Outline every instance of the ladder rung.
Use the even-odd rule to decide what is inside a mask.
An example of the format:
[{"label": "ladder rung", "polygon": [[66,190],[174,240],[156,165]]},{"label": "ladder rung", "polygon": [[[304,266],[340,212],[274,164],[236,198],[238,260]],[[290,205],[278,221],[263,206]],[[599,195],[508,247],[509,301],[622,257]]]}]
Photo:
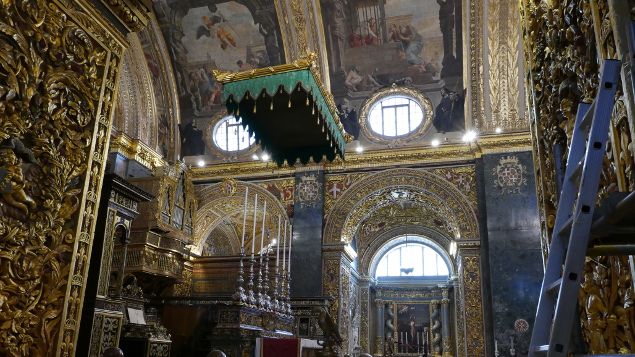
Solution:
[{"label": "ladder rung", "polygon": [[560,236],[561,237],[565,237],[570,231],[573,221],[574,217],[573,215],[567,219],[558,232],[558,233]]},{"label": "ladder rung", "polygon": [[586,131],[590,126],[592,122],[593,114],[595,108],[596,102],[595,100],[594,100],[583,118],[582,119],[579,125],[579,128]]},{"label": "ladder rung", "polygon": [[569,180],[575,180],[579,178],[583,170],[583,166],[584,166],[583,160],[581,160],[576,163],[574,163],[575,166],[571,172],[570,176],[566,178]]},{"label": "ladder rung", "polygon": [[557,292],[562,282],[562,277],[561,277],[547,286],[546,288],[546,292],[551,293]]}]

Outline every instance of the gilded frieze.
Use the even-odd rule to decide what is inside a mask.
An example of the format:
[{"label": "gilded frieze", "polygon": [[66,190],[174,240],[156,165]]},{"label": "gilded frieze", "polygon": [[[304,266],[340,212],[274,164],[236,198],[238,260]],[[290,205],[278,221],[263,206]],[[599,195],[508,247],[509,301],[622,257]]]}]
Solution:
[{"label": "gilded frieze", "polygon": [[28,3],[8,0],[0,4],[0,45],[3,55],[0,61],[0,109],[3,119],[0,125],[1,158],[0,169],[4,188],[0,200],[0,249],[3,253],[0,260],[4,272],[0,280],[1,302],[0,354],[14,356],[73,355],[76,341],[93,236],[110,133],[112,106],[115,99],[118,68],[126,43],[92,6],[83,1],[32,1]]},{"label": "gilded frieze", "polygon": [[125,0],[101,0],[102,3],[113,12],[122,23],[131,31],[138,31],[142,29],[147,25],[149,9],[145,7],[141,1]]},{"label": "gilded frieze", "polygon": [[[480,157],[484,154],[508,152],[526,151],[531,149],[531,136],[526,133],[510,134],[480,137],[477,141],[470,145],[464,144],[448,144],[441,147],[425,147],[405,149],[381,150],[375,150],[353,155],[347,155],[346,161],[337,159],[322,166],[327,174],[335,174],[354,169],[384,169],[406,165],[429,164],[445,164],[470,161]],[[211,179],[236,178],[250,178],[290,176],[294,174],[299,166],[284,165],[278,168],[275,164],[258,161],[250,161],[239,163],[226,163],[200,168],[196,167],[191,169],[193,182],[206,181]]]}]

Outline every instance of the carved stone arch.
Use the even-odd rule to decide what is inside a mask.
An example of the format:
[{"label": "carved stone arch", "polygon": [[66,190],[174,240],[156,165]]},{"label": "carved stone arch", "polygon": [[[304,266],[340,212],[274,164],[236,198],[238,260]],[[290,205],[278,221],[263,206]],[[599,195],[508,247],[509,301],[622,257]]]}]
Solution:
[{"label": "carved stone arch", "polygon": [[235,255],[240,254],[240,232],[231,220],[226,219],[219,222],[206,238],[204,240],[202,246],[201,254],[205,256],[212,256]]},{"label": "carved stone arch", "polygon": [[269,230],[270,240],[277,235],[278,221],[279,216],[282,227],[289,222],[286,210],[279,199],[264,188],[256,184],[237,181],[230,179],[219,183],[207,186],[197,191],[199,206],[195,220],[195,226],[193,243],[195,252],[200,254],[205,241],[216,227],[223,222],[230,222],[234,227],[237,233],[235,237],[236,242],[231,244],[233,254],[239,254],[243,228],[244,198],[246,189],[248,189],[247,212],[245,242],[246,252],[249,253],[253,234],[253,213],[255,194],[258,194],[258,205],[256,213],[256,232],[255,251],[261,250],[260,242],[263,202],[267,204],[265,228]]},{"label": "carved stone arch", "polygon": [[138,36],[132,33],[127,36],[130,46],[124,54],[122,65],[122,70],[119,81],[119,93],[115,108],[115,128],[134,139],[138,139],[152,148],[156,147],[157,135],[157,112],[151,75]]},{"label": "carved stone arch", "polygon": [[383,254],[381,248],[388,244],[396,238],[405,235],[414,235],[421,236],[434,243],[443,251],[442,257],[448,259],[451,274],[457,270],[456,263],[449,253],[449,248],[450,244],[453,240],[443,234],[432,228],[418,225],[399,225],[380,232],[372,238],[370,244],[358,252],[359,260],[359,272],[368,276],[372,276],[372,264],[376,259],[379,254]]},{"label": "carved stone arch", "polygon": [[449,224],[453,229],[457,239],[477,239],[479,235],[477,217],[467,197],[453,184],[442,177],[425,170],[407,169],[393,169],[380,172],[369,176],[358,182],[351,187],[336,201],[326,220],[323,242],[328,243],[344,242],[348,243],[352,240],[362,219],[372,213],[381,202],[382,198],[396,189],[407,190],[408,194],[412,196],[412,200],[427,204],[445,214]]}]

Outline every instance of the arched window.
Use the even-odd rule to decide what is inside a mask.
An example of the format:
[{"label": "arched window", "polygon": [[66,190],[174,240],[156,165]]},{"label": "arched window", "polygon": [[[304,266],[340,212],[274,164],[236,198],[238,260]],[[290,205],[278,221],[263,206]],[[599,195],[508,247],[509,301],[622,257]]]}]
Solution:
[{"label": "arched window", "polygon": [[213,132],[213,140],[215,145],[223,151],[238,151],[247,149],[253,144],[255,140],[253,136],[250,137],[247,129],[242,127],[241,119],[234,116],[226,116],[219,121],[214,127]]},{"label": "arched window", "polygon": [[424,112],[420,104],[412,98],[402,95],[392,95],[381,99],[372,105],[368,115],[368,125],[373,132],[382,136],[391,137],[396,137],[408,135],[418,129],[424,121]]},{"label": "arched window", "polygon": [[[406,236],[401,238],[402,242],[396,245],[384,252],[376,266],[374,274],[376,278],[389,277],[442,277],[451,275],[447,260],[439,254],[438,250],[434,247],[418,240],[416,236]],[[410,243],[408,238],[416,238]]]}]

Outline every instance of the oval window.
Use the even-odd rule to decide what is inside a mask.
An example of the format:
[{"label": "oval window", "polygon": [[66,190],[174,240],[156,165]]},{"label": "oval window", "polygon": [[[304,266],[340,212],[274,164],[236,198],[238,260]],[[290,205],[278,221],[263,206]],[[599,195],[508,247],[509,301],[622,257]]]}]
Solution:
[{"label": "oval window", "polygon": [[373,132],[380,135],[388,137],[397,137],[406,135],[411,133],[418,129],[424,121],[424,112],[420,104],[412,98],[399,95],[394,95],[383,98],[374,104],[369,111],[368,120],[368,125]]},{"label": "oval window", "polygon": [[238,151],[247,149],[255,142],[254,135],[250,136],[247,128],[243,128],[241,123],[242,119],[234,116],[228,116],[223,118],[214,126],[213,133],[213,140],[215,145],[223,151]]}]

